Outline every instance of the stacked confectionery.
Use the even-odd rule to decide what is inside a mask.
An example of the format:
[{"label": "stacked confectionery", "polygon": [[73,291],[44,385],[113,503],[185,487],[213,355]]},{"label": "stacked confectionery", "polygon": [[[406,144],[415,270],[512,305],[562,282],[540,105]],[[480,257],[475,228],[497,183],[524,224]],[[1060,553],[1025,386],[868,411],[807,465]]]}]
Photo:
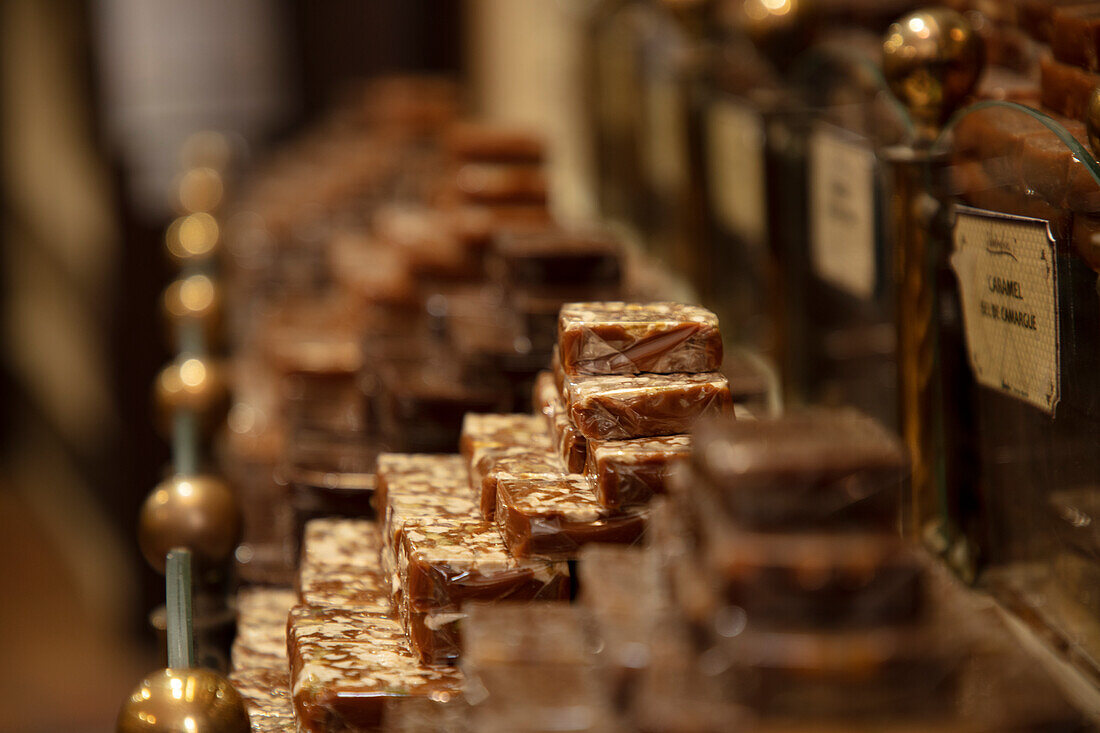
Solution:
[{"label": "stacked confectionery", "polygon": [[[236,556],[247,588],[240,592],[232,674],[258,731],[721,731],[896,730],[990,731],[1077,723],[1035,699],[1057,700],[1013,655],[989,608],[946,612],[964,593],[933,574],[898,532],[907,467],[902,447],[882,426],[855,411],[815,411],[765,419],[733,413],[733,404],[762,391],[761,380],[741,359],[724,360],[717,316],[677,295],[672,283],[609,228],[562,228],[550,215],[540,139],[525,132],[458,121],[453,87],[405,78],[382,83],[263,169],[225,227],[234,274],[231,302],[235,402],[222,452],[246,512],[246,538]],[[1004,126],[1018,160],[986,151],[1000,125],[995,115],[966,117],[957,127],[956,176],[981,173],[984,185],[961,187],[974,200],[1006,191],[1031,206],[1047,189],[1014,179],[1033,154],[1067,162],[1042,145],[1044,137]],[[987,80],[983,95],[1039,103],[1022,65]],[[1023,43],[1016,16],[1007,13],[984,28],[991,43]],[[1001,665],[1027,682],[1006,685]]]},{"label": "stacked confectionery", "polygon": [[899,538],[897,528],[906,464],[901,445],[873,420],[854,411],[812,411],[775,419],[705,424],[698,430],[690,471],[675,494],[677,512],[692,543],[689,551],[673,559],[687,565],[679,574],[687,581],[679,590],[680,601],[708,647],[728,665],[725,675],[731,695],[762,715],[814,719],[840,715],[895,717],[914,711],[930,717],[943,716],[952,698],[942,693],[951,676],[951,660],[927,623],[921,563]]},{"label": "stacked confectionery", "polygon": [[[255,629],[241,636],[234,658],[235,679],[270,679],[272,695],[248,695],[257,726],[286,716],[285,699],[292,699],[297,724],[309,731],[375,729],[398,718],[462,717],[443,703],[461,704],[462,676],[453,666],[472,640],[474,653],[462,662],[483,692],[473,715],[485,726],[514,731],[551,664],[569,691],[546,689],[543,730],[577,703],[574,692],[584,690],[591,713],[611,724],[618,712],[613,696],[600,691],[604,682],[579,611],[565,604],[575,584],[566,563],[592,543],[634,544],[644,534],[648,500],[664,491],[673,466],[687,459],[691,441],[684,433],[703,415],[731,415],[732,399],[721,367],[721,338],[716,318],[703,308],[664,303],[593,302],[563,305],[558,330],[559,377],[548,371],[540,376],[537,400],[542,414],[467,413],[458,443],[461,454],[382,453],[371,486],[375,521],[315,518],[304,525],[297,602],[288,615],[287,657],[271,653],[283,638],[268,617],[284,597],[275,591],[260,615],[255,610],[257,594],[242,596],[240,625]],[[496,613],[518,634],[545,633],[579,650],[573,656],[549,643],[545,647],[570,659],[559,664],[529,650],[520,656],[488,641],[497,625]],[[516,608],[469,613],[470,605],[504,602]],[[590,580],[585,597],[599,601],[604,583]],[[329,514],[351,514],[355,504],[330,505]],[[604,634],[612,628],[604,615]]]},{"label": "stacked confectionery", "polygon": [[654,541],[668,573],[673,601],[692,640],[692,654],[709,669],[710,696],[741,704],[754,721],[752,730],[945,730],[974,731],[1050,729],[1075,730],[1082,724],[1042,674],[1026,667],[989,603],[979,604],[933,568],[897,531],[908,468],[900,443],[879,424],[858,411],[818,409],[752,421],[707,421],[698,427],[690,467],[676,476],[669,504],[661,505],[654,518]]},{"label": "stacked confectionery", "polygon": [[[287,582],[293,577],[302,525],[312,516],[359,515],[373,494],[375,457],[383,451],[445,452],[453,450],[465,413],[526,409],[535,375],[549,363],[557,332],[557,310],[566,301],[668,297],[678,290],[672,279],[613,232],[599,226],[565,227],[552,219],[543,166],[546,150],[539,136],[517,129],[458,120],[455,87],[431,79],[402,78],[379,81],[259,171],[223,225],[230,275],[228,302],[234,404],[221,447],[222,459],[245,508],[245,537],[238,559],[242,577],[251,582]],[[737,367],[749,391],[759,391],[759,382],[744,365]]]}]

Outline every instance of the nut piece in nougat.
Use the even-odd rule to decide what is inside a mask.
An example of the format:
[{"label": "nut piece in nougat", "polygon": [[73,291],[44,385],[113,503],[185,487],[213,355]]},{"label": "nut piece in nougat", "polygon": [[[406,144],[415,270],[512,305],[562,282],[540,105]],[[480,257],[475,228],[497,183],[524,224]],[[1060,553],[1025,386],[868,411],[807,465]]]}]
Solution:
[{"label": "nut piece in nougat", "polygon": [[278,665],[236,668],[230,672],[229,679],[244,701],[251,721],[257,718],[288,718],[293,720],[293,708],[290,697],[289,674],[285,657]]},{"label": "nut piece in nougat", "polygon": [[614,508],[646,504],[654,495],[666,493],[666,485],[674,466],[689,461],[691,453],[691,438],[685,434],[616,441],[593,441],[589,443],[585,473],[595,488],[597,501],[604,506]]},{"label": "nut piece in nougat", "polygon": [[495,513],[496,503],[496,487],[499,474],[526,475],[559,475],[564,473],[562,462],[557,454],[546,447],[533,450],[529,448],[517,446],[480,449],[475,453],[471,462],[470,475],[471,488],[480,495],[480,511],[483,519],[492,520]]},{"label": "nut piece in nougat", "polygon": [[630,513],[614,513],[599,504],[586,479],[580,475],[515,477],[503,475],[498,478],[496,521],[508,549],[517,557],[539,556],[560,559],[574,559],[583,545],[594,542],[630,544],[638,540],[644,530],[646,517],[641,511]]},{"label": "nut piece in nougat", "polygon": [[465,484],[467,480],[466,459],[461,455],[449,454],[382,453],[377,460],[375,500],[376,516],[383,517],[386,510],[389,485],[397,476],[413,476],[429,487],[438,484]]},{"label": "nut piece in nougat", "polygon": [[292,692],[296,716],[303,730],[312,733],[329,733],[333,731],[378,730],[384,723],[385,709],[397,699],[418,698],[446,703],[461,695],[462,675],[453,668],[423,666],[406,647],[389,647],[382,643],[333,641],[317,643],[300,656],[291,668]]},{"label": "nut piece in nougat", "polygon": [[300,605],[291,610],[286,626],[286,643],[290,668],[300,668],[304,662],[326,644],[337,643],[353,643],[368,644],[380,649],[397,650],[407,650],[407,640],[400,622],[386,614],[358,608],[327,606],[316,607]]},{"label": "nut piece in nougat", "polygon": [[525,414],[469,413],[464,416],[460,440],[460,452],[468,461],[479,448],[510,446],[538,447],[549,444],[545,423],[540,416]]},{"label": "nut piece in nougat", "polygon": [[632,376],[579,376],[566,378],[566,399],[571,422],[585,438],[611,440],[688,433],[698,418],[709,415],[733,415],[733,404],[726,377],[716,372],[693,374],[648,374]]},{"label": "nut piece in nougat", "polygon": [[664,373],[687,373],[716,371],[721,365],[723,352],[717,316],[709,310],[696,306],[673,303],[594,302],[565,304],[560,311],[558,337],[561,366],[566,374],[633,374],[645,372]]},{"label": "nut piece in nougat", "polygon": [[387,613],[390,609],[390,582],[377,561],[374,567],[332,565],[321,563],[302,564],[299,577],[300,600],[302,604],[316,606],[336,606],[357,608],[376,613]]},{"label": "nut piece in nougat", "polygon": [[337,565],[373,567],[377,565],[378,552],[381,546],[381,536],[377,522],[369,520],[340,518],[324,518],[308,521],[303,534],[302,551],[302,564],[308,564],[314,561]]},{"label": "nut piece in nougat", "polygon": [[789,413],[783,417],[751,421],[704,421],[695,432],[692,462],[697,479],[712,492],[726,512],[744,527],[763,529],[873,527],[895,532],[907,473],[907,459],[899,440],[875,420],[852,408],[831,410],[818,409]]},{"label": "nut piece in nougat", "polygon": [[567,598],[569,593],[568,569],[565,565],[541,560],[519,560],[509,553],[495,525],[481,520],[410,520],[405,523],[398,560],[398,569],[405,598],[411,610],[456,609],[466,600],[559,600]]}]

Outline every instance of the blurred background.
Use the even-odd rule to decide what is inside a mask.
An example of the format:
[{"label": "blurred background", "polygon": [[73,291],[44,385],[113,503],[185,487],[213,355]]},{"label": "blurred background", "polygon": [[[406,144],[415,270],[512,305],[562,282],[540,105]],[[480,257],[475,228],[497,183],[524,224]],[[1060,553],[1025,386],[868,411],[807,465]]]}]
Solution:
[{"label": "blurred background", "polygon": [[[1052,8],[1072,0],[950,0],[984,47],[984,60],[966,58],[949,72],[970,78],[926,120],[918,102],[898,103],[882,65],[883,34],[896,18],[921,5],[903,0],[222,0],[5,0],[0,3],[0,406],[0,553],[4,582],[0,621],[0,732],[111,731],[120,702],[144,673],[163,664],[148,614],[164,600],[164,580],[143,561],[136,537],[139,506],[169,472],[170,446],[155,428],[152,384],[173,355],[161,295],[179,270],[165,253],[165,232],[189,207],[180,204],[181,172],[205,164],[199,131],[218,131],[227,147],[226,188],[232,192],[249,170],[268,177],[267,211],[306,223],[323,218],[326,196],[354,209],[357,183],[309,175],[319,167],[340,168],[373,78],[420,72],[457,81],[463,117],[518,125],[546,136],[546,204],[556,225],[607,220],[685,296],[652,299],[698,300],[719,314],[732,361],[751,372],[762,415],[787,404],[855,405],[900,433],[897,365],[902,344],[893,269],[896,234],[928,229],[942,246],[948,235],[939,217],[897,222],[897,201],[928,203],[928,193],[891,154],[899,144],[924,152],[952,111],[967,102],[1023,102],[970,117],[941,163],[951,182],[936,198],[1055,222],[1061,248],[1070,240],[1083,253],[1061,286],[1072,303],[1063,334],[1088,334],[1062,367],[1067,386],[1057,420],[970,382],[956,310],[938,310],[948,342],[935,366],[951,394],[924,422],[946,421],[944,492],[915,492],[938,500],[907,526],[963,578],[996,587],[998,565],[1039,566],[1042,585],[1002,582],[1025,610],[1061,611],[1060,586],[1076,626],[1053,637],[1100,650],[1099,543],[1091,524],[1100,458],[1095,376],[1100,173],[1082,174],[1087,144],[1085,100],[1100,82],[1097,58],[1050,60],[1084,44],[1051,36]],[[1030,141],[1034,167],[1003,165],[1005,145]],[[1085,88],[1062,89],[1092,64]],[[1077,202],[1064,194],[1070,180],[1086,191]],[[989,695],[1000,715],[1012,716],[999,693]],[[1020,113],[1050,117],[1041,131]],[[1100,665],[1085,657],[1094,685]]]},{"label": "blurred background", "polygon": [[162,247],[165,228],[176,213],[171,196],[184,142],[195,130],[232,130],[241,161],[253,160],[313,119],[355,80],[393,70],[437,71],[460,77],[471,72],[462,52],[464,35],[476,31],[485,3],[233,0],[10,0],[0,4],[0,159],[3,351],[0,370],[3,434],[0,479],[0,548],[5,589],[0,607],[0,731],[112,731],[119,704],[143,673],[159,665],[146,614],[163,599],[163,580],[142,561],[135,538],[139,503],[165,473],[169,449],[152,427],[151,387],[157,370],[170,358],[159,298],[173,271]]}]

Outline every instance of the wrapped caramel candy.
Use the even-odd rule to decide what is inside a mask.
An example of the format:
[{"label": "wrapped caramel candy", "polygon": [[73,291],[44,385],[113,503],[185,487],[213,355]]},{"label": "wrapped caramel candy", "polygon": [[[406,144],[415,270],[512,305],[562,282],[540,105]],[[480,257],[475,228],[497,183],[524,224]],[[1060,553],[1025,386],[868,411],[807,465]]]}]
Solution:
[{"label": "wrapped caramel candy", "polygon": [[630,376],[575,376],[566,378],[565,396],[570,419],[580,433],[588,439],[621,439],[687,433],[699,418],[708,415],[733,415],[733,404],[726,378],[716,371],[690,374],[649,374]]},{"label": "wrapped caramel candy", "polygon": [[688,461],[691,454],[691,438],[687,434],[617,441],[591,441],[588,446],[585,474],[595,487],[596,497],[600,504],[613,509],[621,507],[646,504],[655,495],[665,493],[667,482],[674,465]]},{"label": "wrapped caramel candy", "polygon": [[500,475],[497,482],[496,522],[510,551],[518,557],[536,556],[563,559],[574,559],[582,546],[594,542],[631,544],[639,539],[645,528],[644,511],[614,512],[600,505],[586,479],[580,475],[522,476]]},{"label": "wrapped caramel candy", "polygon": [[721,366],[723,351],[717,316],[704,308],[673,303],[643,303],[603,302],[599,303],[570,303],[563,306],[559,318],[559,350],[562,368],[566,374],[635,374],[643,372],[670,373],[712,372]]}]

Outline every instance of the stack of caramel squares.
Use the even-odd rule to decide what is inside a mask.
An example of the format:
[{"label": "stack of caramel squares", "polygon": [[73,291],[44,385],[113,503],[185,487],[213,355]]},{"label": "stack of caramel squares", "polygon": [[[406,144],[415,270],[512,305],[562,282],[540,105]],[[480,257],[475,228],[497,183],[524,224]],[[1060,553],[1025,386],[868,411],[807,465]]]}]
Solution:
[{"label": "stack of caramel squares", "polygon": [[286,637],[287,617],[296,600],[294,592],[288,589],[255,587],[241,590],[237,598],[237,635],[231,650],[230,681],[243,698],[249,717],[252,731],[259,733],[293,733],[297,730],[291,697]]},{"label": "stack of caramel squares", "polygon": [[689,579],[677,585],[681,604],[712,662],[719,659],[725,694],[766,719],[915,721],[924,722],[950,719],[954,705],[960,650],[948,632],[930,622],[925,563],[899,536],[900,502],[907,476],[907,462],[900,442],[877,422],[857,411],[819,409],[752,421],[706,421],[697,426],[690,470],[677,475],[671,498],[680,511],[686,550],[673,565],[675,573]]},{"label": "stack of caramel squares", "polygon": [[551,370],[539,374],[534,394],[535,408],[546,421],[552,448],[566,473],[560,477],[514,467],[496,467],[483,484],[483,508],[495,497],[496,520],[511,550],[518,555],[534,554],[573,558],[586,542],[632,542],[644,529],[646,505],[654,495],[663,493],[672,467],[687,460],[691,451],[690,428],[705,415],[732,415],[732,400],[727,380],[718,370],[722,362],[722,341],[716,315],[701,307],[671,303],[566,303],[559,313],[558,340]]},{"label": "stack of caramel squares", "polygon": [[444,706],[461,702],[461,675],[451,667],[423,665],[410,646],[399,616],[392,606],[391,582],[382,569],[383,537],[376,522],[350,519],[317,519],[306,524],[296,604],[284,618],[290,697],[299,729],[313,733],[336,731],[381,731],[389,714],[406,703]]},{"label": "stack of caramel squares", "polygon": [[[564,564],[537,558],[515,558],[507,549],[495,525],[479,516],[477,498],[471,489],[465,458],[460,455],[382,454],[378,466],[378,508],[382,521],[382,555],[392,604],[403,625],[412,649],[423,663],[441,665],[456,662],[461,650],[458,628],[464,602],[557,600],[568,598],[570,587],[568,569]],[[500,416],[496,418],[522,422],[527,416]]]}]

